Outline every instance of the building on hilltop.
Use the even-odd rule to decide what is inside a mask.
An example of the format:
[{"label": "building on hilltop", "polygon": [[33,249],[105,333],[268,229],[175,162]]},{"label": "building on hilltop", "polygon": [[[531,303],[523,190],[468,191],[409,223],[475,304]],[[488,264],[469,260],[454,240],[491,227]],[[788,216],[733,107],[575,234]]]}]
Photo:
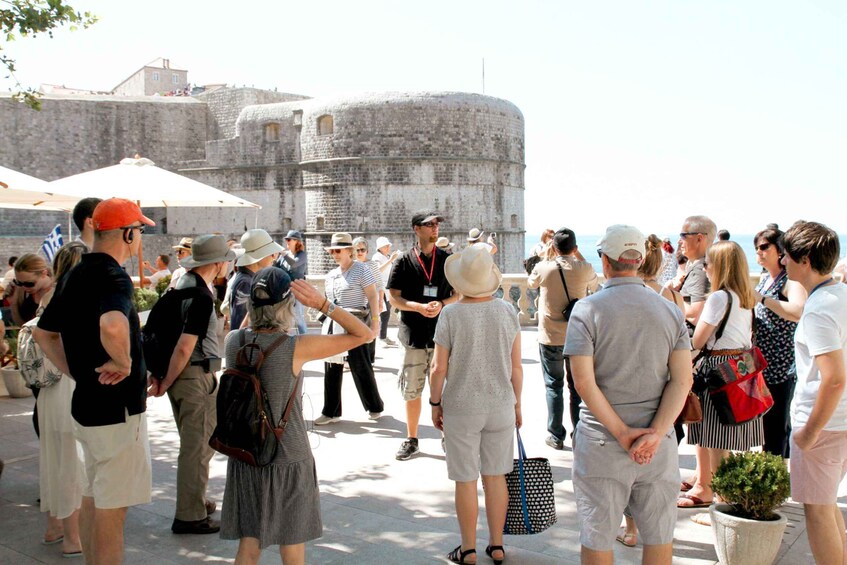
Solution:
[{"label": "building on hilltop", "polygon": [[119,84],[113,89],[112,94],[119,96],[148,96],[167,93],[186,92],[189,87],[187,70],[172,68],[169,59],[157,58],[144,66]]},{"label": "building on hilltop", "polygon": [[[145,239],[145,254],[168,253],[173,240],[189,234],[216,232],[237,236],[258,224],[280,239],[290,229],[303,229],[310,256],[310,274],[322,274],[335,265],[322,248],[336,231],[365,236],[373,247],[376,237],[385,235],[404,251],[412,244],[411,215],[416,209],[433,208],[446,216],[441,232],[462,247],[468,230],[473,227],[496,232],[500,251],[493,257],[504,272],[520,272],[524,246],[524,119],[518,108],[507,101],[483,95],[453,92],[375,93],[311,98],[301,95],[248,88],[218,88],[193,97],[46,95],[38,113],[0,94],[0,126],[17,134],[0,138],[0,164],[49,181],[117,163],[121,158],[139,154],[166,168],[263,205],[260,211],[196,208],[151,209],[146,212],[160,224]],[[57,223],[68,224],[66,215],[0,210],[0,246],[8,255],[37,250],[44,235]],[[149,64],[135,75],[148,76]],[[166,59],[159,68],[171,70]]]}]

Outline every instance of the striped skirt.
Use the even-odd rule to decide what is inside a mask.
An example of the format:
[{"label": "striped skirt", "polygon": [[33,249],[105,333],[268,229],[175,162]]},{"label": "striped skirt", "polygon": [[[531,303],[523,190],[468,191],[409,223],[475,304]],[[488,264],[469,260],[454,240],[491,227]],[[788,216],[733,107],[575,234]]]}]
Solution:
[{"label": "striped skirt", "polygon": [[[708,391],[699,394],[702,407],[703,418],[702,422],[688,425],[687,437],[689,445],[697,445],[707,448],[737,451],[746,451],[754,447],[763,445],[764,441],[762,418],[757,418],[747,423],[735,426],[725,426],[719,420],[718,415],[711,401],[711,396]],[[729,355],[704,357],[702,367],[713,367],[729,359]]]}]

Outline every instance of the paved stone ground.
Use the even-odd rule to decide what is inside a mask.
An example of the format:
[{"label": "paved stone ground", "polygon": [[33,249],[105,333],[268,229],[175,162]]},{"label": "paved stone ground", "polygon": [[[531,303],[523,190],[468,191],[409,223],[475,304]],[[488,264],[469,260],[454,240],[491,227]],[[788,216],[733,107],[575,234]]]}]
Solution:
[{"label": "paved stone ground", "polygon": [[[344,421],[328,426],[315,428],[310,432],[320,483],[324,529],[323,537],[307,545],[307,562],[324,564],[419,563],[445,563],[444,554],[460,542],[453,504],[453,485],[447,478],[438,433],[432,426],[425,409],[420,432],[422,453],[407,462],[396,461],[393,456],[405,434],[403,403],[396,388],[396,370],[401,358],[401,349],[379,349],[377,353],[376,371],[380,390],[386,404],[385,416],[376,423],[368,420],[348,374],[344,384]],[[126,564],[233,563],[237,544],[214,536],[173,536],[170,531],[175,495],[175,468],[178,440],[167,399],[153,399],[149,404],[149,425],[153,464],[153,503],[129,510],[126,531]],[[0,458],[7,464],[0,483],[0,564],[64,563],[58,547],[39,544],[46,523],[38,510],[38,444],[30,424],[33,400],[4,397],[0,399]],[[529,455],[550,458],[556,484],[558,524],[536,536],[507,536],[508,563],[517,564],[577,563],[579,559],[578,523],[571,479],[571,450],[555,451],[545,446],[546,409],[534,330],[523,330],[523,354],[525,371],[523,436]],[[710,528],[691,523],[692,510],[679,511],[674,548],[674,563],[703,564],[717,562]],[[801,508],[792,502],[782,509],[790,519],[777,562],[784,565],[812,563]],[[306,366],[304,409],[307,420],[319,414],[323,398],[322,364],[312,363]],[[225,459],[217,455],[212,463],[209,497],[221,503],[225,481]],[[641,546],[632,549],[616,544],[615,553],[617,563],[641,563]],[[481,563],[491,563],[482,551],[488,541],[481,515],[478,544]],[[681,446],[681,466],[689,471],[695,466],[692,449]],[[261,563],[279,563],[276,547],[264,551]]]}]

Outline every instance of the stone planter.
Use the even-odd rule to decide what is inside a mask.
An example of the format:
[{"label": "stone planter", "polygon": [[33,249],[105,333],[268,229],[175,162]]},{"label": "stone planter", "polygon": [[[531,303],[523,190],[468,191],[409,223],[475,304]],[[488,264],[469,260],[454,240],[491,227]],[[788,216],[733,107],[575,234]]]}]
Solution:
[{"label": "stone planter", "polygon": [[709,508],[717,555],[720,563],[726,565],[771,565],[775,559],[780,548],[783,534],[787,525],[787,518],[779,513],[777,520],[763,521],[740,518],[727,513],[733,509],[730,505],[718,503]]},{"label": "stone planter", "polygon": [[5,387],[10,397],[17,398],[23,398],[33,395],[32,390],[26,386],[26,382],[21,375],[19,369],[9,366],[0,368],[0,369]]}]

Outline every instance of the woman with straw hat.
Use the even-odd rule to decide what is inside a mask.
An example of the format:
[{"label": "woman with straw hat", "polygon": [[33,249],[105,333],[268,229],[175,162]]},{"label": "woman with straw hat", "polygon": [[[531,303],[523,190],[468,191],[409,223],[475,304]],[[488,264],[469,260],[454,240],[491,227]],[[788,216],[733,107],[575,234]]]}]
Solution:
[{"label": "woman with straw hat", "polygon": [[455,482],[455,498],[462,543],[447,556],[452,562],[465,563],[467,557],[476,553],[476,523],[478,515],[477,478],[482,474],[489,531],[489,543],[485,553],[498,564],[504,560],[503,532],[508,502],[505,474],[512,470],[515,426],[520,427],[522,422],[520,401],[523,376],[520,351],[520,328],[516,312],[511,305],[493,297],[503,279],[485,244],[478,243],[450,256],[445,263],[445,274],[448,281],[462,297],[457,303],[445,306],[441,312],[434,336],[435,346],[430,387],[433,424],[445,434],[448,477]]}]

